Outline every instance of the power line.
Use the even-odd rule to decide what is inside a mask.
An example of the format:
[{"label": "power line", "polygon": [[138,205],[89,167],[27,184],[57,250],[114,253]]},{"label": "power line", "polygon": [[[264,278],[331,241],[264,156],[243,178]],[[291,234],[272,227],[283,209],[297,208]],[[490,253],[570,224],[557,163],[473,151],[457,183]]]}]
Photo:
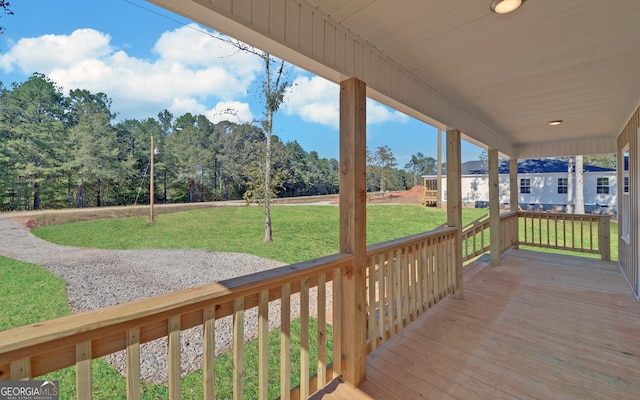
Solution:
[{"label": "power line", "polygon": [[177,24],[188,28],[208,36],[219,40],[223,40],[221,38],[211,33],[197,28],[193,26],[170,16],[163,14],[152,9],[136,3],[132,1],[128,0],[122,0],[131,5],[166,19],[171,21]]}]

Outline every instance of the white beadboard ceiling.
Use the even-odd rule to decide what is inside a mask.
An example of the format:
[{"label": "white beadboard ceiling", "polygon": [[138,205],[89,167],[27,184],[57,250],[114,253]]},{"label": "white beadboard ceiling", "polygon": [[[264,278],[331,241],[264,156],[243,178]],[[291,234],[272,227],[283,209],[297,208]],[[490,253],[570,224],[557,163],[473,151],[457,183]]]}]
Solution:
[{"label": "white beadboard ceiling", "polygon": [[[546,156],[615,151],[616,138],[640,103],[640,0],[530,0],[512,14],[498,15],[490,12],[488,0],[151,0],[157,4],[217,30],[261,48],[335,82],[354,76],[367,82],[369,96],[436,126],[460,129],[468,141],[496,148],[508,156]],[[563,125],[551,127],[547,121],[563,119]]]}]

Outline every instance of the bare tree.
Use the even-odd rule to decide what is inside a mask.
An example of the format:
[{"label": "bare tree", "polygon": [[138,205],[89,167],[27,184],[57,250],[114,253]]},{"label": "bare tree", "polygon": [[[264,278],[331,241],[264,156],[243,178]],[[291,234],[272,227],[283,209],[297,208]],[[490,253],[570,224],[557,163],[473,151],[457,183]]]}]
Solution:
[{"label": "bare tree", "polygon": [[574,168],[574,163],[575,159],[572,155],[568,160],[568,164],[567,187],[567,202],[566,213],[570,214],[574,213],[574,201],[573,196],[574,188],[573,184]]},{"label": "bare tree", "polygon": [[265,226],[264,241],[265,243],[273,240],[273,235],[270,210],[271,202],[271,198],[275,195],[272,180],[272,169],[271,144],[273,128],[273,116],[283,103],[285,92],[290,83],[284,80],[285,71],[284,70],[285,64],[284,60],[275,59],[272,55],[241,42],[227,37],[213,36],[215,38],[230,44],[238,49],[255,55],[259,57],[263,60],[265,69],[265,75],[262,89],[262,93],[265,104],[265,119],[260,121],[266,135],[264,181]]}]

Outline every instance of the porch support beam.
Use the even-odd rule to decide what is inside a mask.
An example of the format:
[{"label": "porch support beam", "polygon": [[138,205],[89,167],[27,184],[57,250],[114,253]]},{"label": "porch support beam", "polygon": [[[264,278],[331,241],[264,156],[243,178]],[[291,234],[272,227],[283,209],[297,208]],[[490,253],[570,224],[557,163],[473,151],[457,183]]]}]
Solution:
[{"label": "porch support beam", "polygon": [[518,177],[518,161],[516,158],[512,158],[509,160],[510,182],[510,211],[518,211],[518,197],[519,199],[518,193],[519,189],[517,175]]},{"label": "porch support beam", "polygon": [[442,131],[438,128],[437,155],[437,197],[436,208],[442,208],[442,149]]},{"label": "porch support beam", "polygon": [[[519,211],[519,196],[518,173],[518,158],[511,158],[509,161],[509,168],[510,174],[509,178],[510,182],[510,211],[515,212]],[[511,246],[514,248],[518,248],[519,236],[518,223],[512,225],[510,234],[511,240]]]},{"label": "porch support beam", "polygon": [[500,258],[502,245],[501,240],[500,211],[499,180],[498,150],[496,149],[488,149],[488,156],[489,191],[490,247],[490,263],[492,266],[496,266],[500,265]]},{"label": "porch support beam", "polygon": [[366,284],[365,275],[366,253],[366,86],[363,81],[353,78],[341,83],[340,100],[340,192],[339,200],[340,206],[340,252],[354,255],[353,264],[348,268],[342,270],[341,285],[342,304],[341,319],[343,328],[342,349],[345,365],[343,372],[343,380],[350,386],[356,387],[365,380],[366,352]]},{"label": "porch support beam", "polygon": [[462,250],[461,236],[462,222],[461,174],[461,132],[458,130],[446,130],[446,153],[447,195],[447,224],[448,226],[457,228],[457,237],[455,242],[453,258],[453,264],[455,267],[456,285],[455,298],[459,299],[463,299]]}]

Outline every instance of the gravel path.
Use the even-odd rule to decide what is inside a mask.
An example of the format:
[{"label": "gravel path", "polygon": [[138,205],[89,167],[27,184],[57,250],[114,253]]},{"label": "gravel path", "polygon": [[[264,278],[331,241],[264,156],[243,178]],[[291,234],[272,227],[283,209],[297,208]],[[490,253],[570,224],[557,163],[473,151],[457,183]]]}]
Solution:
[{"label": "gravel path", "polygon": [[[70,307],[73,313],[104,307],[171,292],[212,282],[219,281],[284,265],[279,262],[241,253],[218,253],[195,250],[112,250],[90,249],[56,245],[33,236],[21,223],[13,219],[0,216],[0,255],[42,266],[64,279],[67,283],[67,294]],[[167,339],[163,338],[141,345],[141,378],[147,382],[167,383]],[[201,367],[202,345],[202,327],[196,327],[182,332],[182,370],[184,375]],[[231,318],[227,317],[216,321],[216,348],[219,353],[231,347]],[[257,334],[256,311],[250,309],[245,315],[245,339],[254,338]],[[125,355],[123,351],[105,358],[121,372],[125,371]],[[279,326],[279,302],[271,302],[270,307],[270,329]],[[299,305],[296,297],[292,297],[292,318],[299,314]],[[310,298],[315,300],[315,292]],[[312,309],[312,316],[317,313]]]}]

